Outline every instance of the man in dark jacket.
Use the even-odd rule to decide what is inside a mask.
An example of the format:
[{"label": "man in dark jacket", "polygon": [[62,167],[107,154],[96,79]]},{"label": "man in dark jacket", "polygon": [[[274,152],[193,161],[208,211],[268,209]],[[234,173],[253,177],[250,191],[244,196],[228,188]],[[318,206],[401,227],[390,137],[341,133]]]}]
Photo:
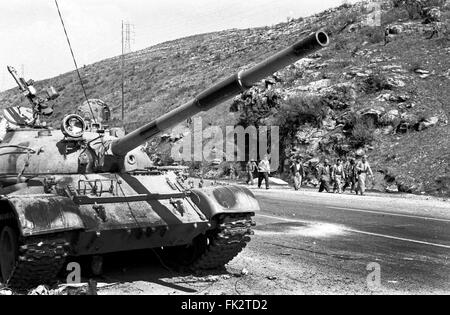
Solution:
[{"label": "man in dark jacket", "polygon": [[301,187],[303,180],[304,177],[305,179],[305,172],[302,160],[299,156],[296,160],[292,161],[290,168],[291,174],[293,178],[295,190],[299,190]]},{"label": "man in dark jacket", "polygon": [[331,167],[329,161],[330,160],[325,159],[324,164],[320,166],[318,170],[318,174],[320,182],[320,185],[319,192],[323,192],[324,190],[329,193],[330,192],[331,172]]},{"label": "man in dark jacket", "polygon": [[344,169],[345,171],[345,178],[346,178],[344,187],[343,188],[344,193],[345,191],[348,187],[350,187],[350,193],[354,193],[352,192],[355,191],[356,187],[357,176],[356,171],[356,163],[354,158],[350,158],[345,165]]}]

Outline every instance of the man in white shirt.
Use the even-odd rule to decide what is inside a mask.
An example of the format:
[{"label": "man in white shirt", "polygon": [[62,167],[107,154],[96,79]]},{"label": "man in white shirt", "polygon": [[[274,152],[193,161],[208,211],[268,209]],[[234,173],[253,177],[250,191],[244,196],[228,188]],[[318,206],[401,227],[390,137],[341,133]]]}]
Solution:
[{"label": "man in white shirt", "polygon": [[373,180],[373,173],[369,164],[367,160],[367,156],[366,155],[362,157],[362,160],[357,163],[356,169],[358,181],[357,185],[357,189],[356,193],[358,194],[358,192],[362,195],[364,195],[366,188],[366,183],[367,175],[369,175]]},{"label": "man in white shirt", "polygon": [[259,163],[258,168],[259,175],[258,178],[258,188],[261,188],[262,184],[262,181],[265,180],[266,187],[267,191],[270,187],[269,186],[269,175],[271,170],[270,169],[270,163],[268,159],[268,158],[267,154],[262,161]]}]

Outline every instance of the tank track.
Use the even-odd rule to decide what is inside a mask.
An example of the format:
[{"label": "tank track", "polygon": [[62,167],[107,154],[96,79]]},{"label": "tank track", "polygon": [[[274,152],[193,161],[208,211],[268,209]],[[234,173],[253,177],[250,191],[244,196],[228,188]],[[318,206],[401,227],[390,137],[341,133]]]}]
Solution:
[{"label": "tank track", "polygon": [[64,265],[67,254],[66,250],[68,245],[64,239],[47,239],[45,240],[41,240],[29,242],[19,247],[19,256],[15,267],[10,278],[8,280],[6,284],[10,288],[18,290],[23,290],[35,287],[39,285],[48,284],[54,284],[58,274]]},{"label": "tank track", "polygon": [[222,268],[239,254],[247,245],[250,240],[250,236],[254,234],[252,227],[256,225],[250,214],[246,215],[224,215],[219,220],[217,229],[214,230],[209,237],[209,244],[205,252],[191,265],[191,269],[198,271],[203,270],[210,270]]}]

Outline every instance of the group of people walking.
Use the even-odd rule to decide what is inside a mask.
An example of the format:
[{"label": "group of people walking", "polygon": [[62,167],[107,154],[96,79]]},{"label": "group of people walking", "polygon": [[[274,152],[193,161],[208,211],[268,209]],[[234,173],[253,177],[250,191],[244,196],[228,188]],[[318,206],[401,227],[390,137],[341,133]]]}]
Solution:
[{"label": "group of people walking", "polygon": [[268,156],[266,156],[257,164],[256,160],[251,160],[247,163],[246,167],[247,179],[247,184],[252,185],[254,185],[254,176],[257,171],[258,183],[258,188],[262,187],[263,180],[265,182],[266,190],[270,189],[269,179],[269,175],[271,170],[270,168],[270,164]]},{"label": "group of people walking", "polygon": [[[359,160],[350,157],[345,163],[342,159],[338,159],[334,165],[331,165],[329,160],[325,159],[323,164],[319,165],[317,169],[317,173],[320,184],[319,192],[325,191],[331,193],[341,193],[345,192],[347,188],[351,188],[349,192],[364,195],[366,188],[367,176],[373,178],[373,173],[366,156],[364,156]],[[295,191],[296,190],[300,189],[306,172],[301,158],[298,158],[291,163],[290,169],[294,184]]]},{"label": "group of people walking", "polygon": [[[338,159],[334,165],[331,165],[329,160],[325,159],[323,163],[317,167],[317,175],[320,183],[319,192],[337,193],[341,194],[349,188],[351,193],[365,195],[367,177],[373,178],[373,173],[366,156],[362,156],[360,159],[350,158],[345,161]],[[255,160],[249,160],[246,166],[247,182],[248,185],[254,185],[255,174],[257,174],[258,184],[258,188],[262,188],[262,183],[265,182],[266,189],[270,189],[269,180],[269,176],[271,171],[269,159],[266,155],[258,164]],[[298,157],[290,165],[290,171],[294,184],[295,191],[300,189],[306,177],[306,170],[303,163],[302,158]]]}]

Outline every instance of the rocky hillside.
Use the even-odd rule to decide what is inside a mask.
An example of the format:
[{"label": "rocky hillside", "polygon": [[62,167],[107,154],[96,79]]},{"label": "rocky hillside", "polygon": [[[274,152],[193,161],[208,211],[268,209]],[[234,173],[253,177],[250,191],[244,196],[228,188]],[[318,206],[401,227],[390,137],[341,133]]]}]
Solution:
[{"label": "rocky hillside", "polygon": [[[444,1],[395,0],[382,2],[381,26],[367,25],[370,12],[365,4],[346,5],[312,16],[269,27],[204,34],[161,44],[126,56],[126,70],[127,128],[131,129],[180,105],[205,88],[244,67],[254,64],[311,31],[325,27],[332,35],[332,43],[329,48],[278,73],[271,80],[275,85],[263,85],[225,105],[202,115],[205,127],[209,124],[220,125],[248,124],[281,126],[283,155],[285,159],[301,154],[313,167],[322,157],[337,158],[367,152],[377,173],[375,187],[380,190],[413,192],[450,196],[450,127],[447,122],[450,115],[450,58],[449,27],[450,5]],[[118,118],[120,111],[120,58],[114,58],[81,68],[89,97],[102,99],[111,105]],[[61,93],[52,121],[56,127],[64,115],[83,102],[83,97],[75,72],[40,82],[36,86],[54,85]],[[26,102],[14,89],[0,94],[1,108]],[[309,177],[311,186],[316,183],[312,171]],[[385,43],[385,29],[390,33]]]}]

